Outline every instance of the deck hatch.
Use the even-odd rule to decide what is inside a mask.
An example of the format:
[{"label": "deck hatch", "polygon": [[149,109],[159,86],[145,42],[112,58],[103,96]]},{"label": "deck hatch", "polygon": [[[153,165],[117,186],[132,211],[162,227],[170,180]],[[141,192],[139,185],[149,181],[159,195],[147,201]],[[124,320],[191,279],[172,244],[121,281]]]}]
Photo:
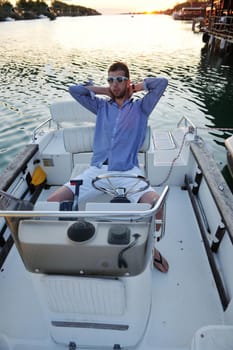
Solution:
[{"label": "deck hatch", "polygon": [[164,150],[175,149],[176,147],[171,132],[163,131],[155,131],[157,132],[153,132],[153,139],[155,147],[158,150]]}]

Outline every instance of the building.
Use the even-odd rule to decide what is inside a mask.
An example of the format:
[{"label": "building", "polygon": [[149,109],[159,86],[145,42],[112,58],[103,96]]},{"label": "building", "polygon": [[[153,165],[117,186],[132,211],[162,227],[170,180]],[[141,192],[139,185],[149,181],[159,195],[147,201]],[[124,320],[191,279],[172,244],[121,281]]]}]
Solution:
[{"label": "building", "polygon": [[207,44],[208,48],[225,54],[233,54],[233,0],[211,0],[210,6],[206,9],[205,28],[203,35],[203,41]]}]

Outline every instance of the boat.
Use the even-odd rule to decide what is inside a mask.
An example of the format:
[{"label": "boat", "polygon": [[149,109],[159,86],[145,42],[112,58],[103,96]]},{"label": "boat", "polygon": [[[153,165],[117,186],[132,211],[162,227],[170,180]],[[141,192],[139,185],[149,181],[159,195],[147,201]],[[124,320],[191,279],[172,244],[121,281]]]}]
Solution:
[{"label": "boat", "polygon": [[192,20],[196,18],[202,19],[203,20],[205,16],[205,8],[201,7],[183,7],[178,11],[174,11],[172,15],[174,20]]},{"label": "boat", "polygon": [[227,165],[230,173],[233,179],[233,135],[229,137],[225,140],[225,146],[227,150]]},{"label": "boat", "polygon": [[[1,221],[0,252],[0,350],[124,349],[147,350],[206,350],[233,349],[233,204],[232,195],[214,159],[209,146],[198,133],[196,127],[185,115],[172,130],[154,130],[148,126],[144,143],[139,153],[139,160],[144,176],[139,178],[135,175],[135,183],[140,183],[140,190],[151,184],[160,195],[159,200],[151,206],[144,203],[130,203],[127,199],[127,194],[135,189],[117,189],[114,179],[125,175],[116,172],[93,179],[93,186],[99,189],[99,195],[90,202],[77,204],[78,184],[74,202],[47,202],[48,195],[68,180],[72,180],[89,165],[92,154],[92,143],[96,117],[73,100],[60,100],[50,105],[50,117],[33,131],[31,141],[15,158],[0,175],[0,217]],[[167,258],[170,267],[168,273],[162,273],[153,267],[152,254],[154,246]],[[160,231],[155,231],[155,216],[163,208],[163,217],[156,221],[161,227]]]}]

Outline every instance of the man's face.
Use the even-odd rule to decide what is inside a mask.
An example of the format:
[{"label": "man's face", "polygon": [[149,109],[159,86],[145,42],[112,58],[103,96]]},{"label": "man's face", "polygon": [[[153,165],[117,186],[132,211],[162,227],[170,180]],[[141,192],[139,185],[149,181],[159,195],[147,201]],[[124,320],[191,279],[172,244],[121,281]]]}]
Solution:
[{"label": "man's face", "polygon": [[109,87],[112,93],[115,98],[122,98],[126,96],[128,91],[129,83],[129,79],[125,77],[124,71],[120,70],[116,70],[118,71],[110,71],[108,74],[108,79]]}]

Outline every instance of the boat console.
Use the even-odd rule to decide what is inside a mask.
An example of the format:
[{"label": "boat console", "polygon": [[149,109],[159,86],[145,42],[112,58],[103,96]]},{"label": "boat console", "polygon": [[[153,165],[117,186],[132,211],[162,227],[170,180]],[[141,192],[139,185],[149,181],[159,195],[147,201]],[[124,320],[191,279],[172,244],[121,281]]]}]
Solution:
[{"label": "boat console", "polygon": [[[87,208],[88,212],[97,212],[103,216],[99,217],[83,217],[65,220],[64,218],[46,219],[42,218],[38,219],[21,220],[19,225],[18,234],[20,248],[23,260],[26,267],[29,271],[38,273],[53,274],[85,275],[132,276],[138,275],[144,270],[149,257],[147,248],[151,243],[153,235],[149,219],[130,221],[130,219],[126,221],[119,219],[115,221],[105,215],[110,211],[114,212],[121,211],[129,212],[134,211],[142,212],[151,208],[148,204],[119,203],[88,203]],[[151,248],[149,252],[151,256]]]}]

